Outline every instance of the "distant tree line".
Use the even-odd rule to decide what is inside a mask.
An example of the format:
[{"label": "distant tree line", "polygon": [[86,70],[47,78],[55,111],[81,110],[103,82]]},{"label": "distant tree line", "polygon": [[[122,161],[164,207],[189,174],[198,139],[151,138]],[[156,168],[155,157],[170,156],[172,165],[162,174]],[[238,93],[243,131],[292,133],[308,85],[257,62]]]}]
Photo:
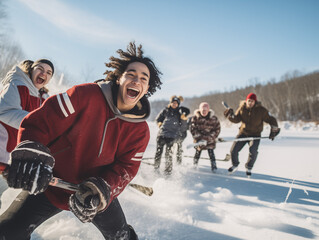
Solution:
[{"label": "distant tree line", "polygon": [[[295,72],[285,74],[278,83],[272,80],[265,84],[262,84],[257,82],[248,87],[237,89],[233,91],[220,93],[214,93],[192,98],[186,98],[182,104],[190,108],[192,113],[196,109],[197,109],[200,103],[204,101],[208,102],[215,113],[220,119],[223,119],[223,113],[225,109],[221,103],[223,101],[227,102],[229,106],[236,110],[240,102],[245,99],[248,93],[252,92],[256,93],[258,101],[269,110],[271,114],[281,121],[298,121],[298,120],[319,122],[319,71],[303,75],[295,70]],[[158,112],[168,104],[168,100],[158,100],[150,102],[152,109],[151,120],[154,120]]]},{"label": "distant tree line", "polygon": [[[28,59],[36,61],[38,59],[31,59],[26,57],[19,43],[15,41],[13,31],[10,26],[9,21],[9,17],[6,11],[6,5],[4,0],[0,0],[0,81],[4,78],[9,70],[15,65],[24,60]],[[72,75],[65,71],[62,72],[59,68],[57,63],[53,62],[55,66],[55,73],[53,77],[53,80],[59,81],[62,85],[62,81],[65,86],[72,86],[73,79]],[[85,69],[83,72],[84,77],[83,81],[87,82],[90,77],[89,74],[90,69]],[[3,88],[0,82],[0,91]],[[92,83],[95,79],[91,80]],[[41,52],[39,55],[43,55]]]},{"label": "distant tree line", "polygon": [[[274,116],[280,120],[296,121],[299,120],[319,122],[319,72],[315,72],[303,75],[296,71],[284,75],[279,82],[272,80],[265,84],[258,83],[256,80],[251,86],[227,92],[207,94],[199,97],[189,98],[184,98],[182,105],[189,107],[192,112],[197,109],[200,103],[204,101],[208,102],[219,118],[223,119],[224,108],[221,103],[223,101],[227,102],[229,106],[236,110],[240,101],[245,99],[248,93],[252,92],[256,93],[258,99]],[[12,39],[10,26],[7,22],[8,17],[6,11],[5,1],[0,1],[0,80],[4,77],[9,70],[16,64],[26,58],[20,46]],[[151,101],[151,105],[152,109],[151,113],[150,120],[154,120],[157,115],[163,108],[169,104],[169,99],[165,100]],[[70,85],[72,77],[64,72],[64,82],[68,85]],[[87,82],[91,77],[85,75],[84,80]],[[60,76],[62,72],[57,70],[55,76]],[[86,72],[90,72],[89,68]]]}]

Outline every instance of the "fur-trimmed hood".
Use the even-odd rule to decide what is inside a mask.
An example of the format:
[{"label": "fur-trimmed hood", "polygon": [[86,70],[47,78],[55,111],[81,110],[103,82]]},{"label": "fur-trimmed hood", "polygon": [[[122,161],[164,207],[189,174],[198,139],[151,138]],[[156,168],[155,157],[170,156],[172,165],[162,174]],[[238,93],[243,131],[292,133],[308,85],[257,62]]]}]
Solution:
[{"label": "fur-trimmed hood", "polygon": [[[194,116],[196,116],[198,118],[203,117],[200,113],[200,109],[196,109],[194,112]],[[210,109],[207,116],[205,117],[212,118],[215,114],[215,112],[211,109]]]},{"label": "fur-trimmed hood", "polygon": [[238,123],[241,122],[241,124],[239,134],[244,134],[247,136],[255,137],[259,137],[260,136],[263,129],[264,121],[272,126],[278,126],[278,124],[276,120],[273,116],[271,116],[269,112],[266,108],[262,106],[261,102],[257,101],[256,102],[255,106],[251,108],[247,108],[246,105],[246,101],[241,101],[238,108],[235,113],[232,117],[228,116],[228,120],[229,120],[234,123]]},{"label": "fur-trimmed hood", "polygon": [[28,75],[24,72],[17,66],[15,66],[8,72],[5,78],[1,80],[2,85],[5,87],[6,85],[11,83],[17,85],[22,85],[26,86],[29,90],[30,91],[30,95],[37,97],[38,97],[39,93],[38,89],[35,87]]},{"label": "fur-trimmed hood", "polygon": [[[247,101],[244,100],[240,101],[239,107],[242,108],[242,107],[246,107],[246,102]],[[262,107],[262,105],[260,101],[256,101],[254,107],[252,108],[261,107]]]}]

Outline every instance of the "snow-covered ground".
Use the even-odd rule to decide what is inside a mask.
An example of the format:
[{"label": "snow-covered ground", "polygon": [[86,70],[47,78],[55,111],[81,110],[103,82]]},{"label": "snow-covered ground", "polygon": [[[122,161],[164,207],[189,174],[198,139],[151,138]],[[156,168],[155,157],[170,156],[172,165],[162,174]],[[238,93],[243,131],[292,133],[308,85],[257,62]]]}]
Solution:
[{"label": "snow-covered ground", "polygon": [[[239,170],[231,176],[227,176],[227,168],[232,164],[228,162],[218,162],[218,173],[211,173],[209,160],[201,159],[197,169],[192,168],[192,158],[184,158],[181,166],[174,165],[173,174],[167,178],[163,175],[154,173],[152,166],[142,162],[138,175],[132,182],[154,187],[154,194],[150,198],[129,187],[120,195],[119,199],[126,214],[127,220],[136,230],[141,240],[180,240],[184,239],[199,240],[213,239],[222,240],[255,239],[276,240],[319,239],[319,129],[314,124],[294,123],[283,122],[279,125],[282,129],[280,136],[274,142],[267,139],[261,141],[258,158],[254,168],[252,177],[248,179],[245,175],[244,163],[247,159],[248,153],[247,145],[241,152]],[[32,239],[89,240],[96,240],[103,239],[101,235],[92,224],[82,224],[69,212],[63,212],[46,222],[32,235]],[[154,122],[150,122],[151,136],[150,142],[144,157],[153,157],[155,152],[157,128]],[[238,130],[238,125],[223,124],[222,131],[220,136],[229,139],[235,136]],[[229,151],[232,143],[219,143],[215,151],[216,158],[224,158]],[[3,193],[1,212],[10,202],[18,191],[9,189]],[[193,141],[189,133],[184,143],[184,155],[194,155],[194,150],[185,147]],[[0,192],[5,189],[4,181],[0,178]],[[266,127],[262,135],[268,135],[270,128]],[[162,170],[166,161],[162,158]],[[202,157],[207,157],[207,153],[203,152]]]}]

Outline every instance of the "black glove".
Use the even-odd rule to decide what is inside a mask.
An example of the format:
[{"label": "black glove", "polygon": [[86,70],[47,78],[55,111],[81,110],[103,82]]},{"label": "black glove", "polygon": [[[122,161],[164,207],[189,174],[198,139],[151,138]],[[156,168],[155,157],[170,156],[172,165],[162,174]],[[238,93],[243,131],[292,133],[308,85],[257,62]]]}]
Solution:
[{"label": "black glove", "polygon": [[183,115],[188,116],[190,113],[190,109],[182,106],[179,108],[179,112],[181,115],[185,114]]},{"label": "black glove", "polygon": [[269,139],[271,139],[273,141],[276,136],[280,133],[280,128],[273,126],[272,125],[270,132]]},{"label": "black glove", "polygon": [[10,155],[11,165],[7,174],[7,178],[8,186],[14,188],[21,188],[25,190],[29,191],[30,194],[37,194],[45,191],[47,188],[53,176],[52,171],[55,161],[48,148],[42,144],[37,142],[29,141],[23,141],[12,151]]},{"label": "black glove", "polygon": [[234,116],[234,112],[232,108],[229,108],[224,111],[224,116],[227,118],[229,116],[233,117]]},{"label": "black glove", "polygon": [[110,198],[110,187],[102,178],[98,177],[91,177],[79,185],[79,190],[70,196],[69,201],[69,207],[70,209],[78,219],[84,223],[87,222],[91,222],[97,213],[105,210],[108,205]]}]

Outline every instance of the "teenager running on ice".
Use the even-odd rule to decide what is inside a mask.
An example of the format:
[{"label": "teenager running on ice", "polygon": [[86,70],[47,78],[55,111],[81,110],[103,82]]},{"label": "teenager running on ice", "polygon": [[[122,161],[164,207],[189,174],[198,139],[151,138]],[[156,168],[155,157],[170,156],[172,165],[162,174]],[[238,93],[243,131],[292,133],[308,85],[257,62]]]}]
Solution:
[{"label": "teenager running on ice", "polygon": [[201,102],[198,109],[194,111],[194,115],[191,119],[190,131],[191,131],[193,138],[195,143],[205,140],[207,142],[206,145],[197,146],[193,161],[195,166],[197,166],[200,157],[203,150],[207,150],[211,163],[211,170],[213,171],[217,170],[216,160],[214,150],[216,147],[216,142],[221,130],[220,122],[219,122],[218,118],[214,115],[214,111],[212,110],[207,102]]},{"label": "teenager running on ice", "polygon": [[[118,50],[120,58],[110,57],[110,62],[105,65],[114,71],[106,70],[106,81],[102,81],[74,86],[64,93],[51,97],[38,109],[25,117],[19,131],[19,144],[11,154],[12,163],[8,173],[7,180],[9,187],[26,189],[30,194],[23,203],[14,202],[0,218],[0,239],[29,239],[35,228],[45,221],[63,210],[69,210],[83,222],[92,222],[99,230],[106,239],[137,239],[135,232],[127,223],[123,212],[117,198],[127,185],[136,175],[149,140],[150,134],[146,119],[150,113],[150,107],[147,97],[153,94],[162,85],[159,77],[160,73],[151,59],[144,57],[141,44],[137,49],[134,43],[130,43],[126,51]],[[79,184],[79,190],[74,193],[49,186],[52,175],[75,184]]]},{"label": "teenager running on ice", "polygon": [[182,121],[184,121],[182,115],[179,110],[180,110],[180,104],[183,100],[182,96],[177,97],[176,94],[170,98],[170,102],[167,107],[164,108],[157,116],[155,120],[159,128],[157,139],[157,143],[154,164],[154,168],[157,172],[159,170],[161,162],[161,158],[163,151],[165,145],[166,145],[165,156],[165,174],[171,174],[173,166],[173,150],[172,148],[174,144],[180,136],[180,130]]},{"label": "teenager running on ice", "polygon": [[[246,98],[246,101],[242,101],[239,106],[234,115],[233,109],[229,108],[224,112],[225,117],[233,123],[237,123],[241,122],[239,132],[236,138],[260,137],[263,130],[263,126],[264,122],[270,124],[271,128],[269,138],[273,140],[279,134],[280,130],[277,121],[274,117],[270,115],[269,111],[258,102],[256,94],[252,93],[249,93]],[[251,171],[256,161],[258,153],[258,149],[260,142],[260,138],[255,140],[247,141],[240,141],[234,142],[231,148],[231,154],[232,166],[227,170],[231,173],[237,170],[239,165],[238,154],[246,144],[249,144],[249,154],[248,159],[245,165],[246,171],[246,176],[251,176]]]}]

